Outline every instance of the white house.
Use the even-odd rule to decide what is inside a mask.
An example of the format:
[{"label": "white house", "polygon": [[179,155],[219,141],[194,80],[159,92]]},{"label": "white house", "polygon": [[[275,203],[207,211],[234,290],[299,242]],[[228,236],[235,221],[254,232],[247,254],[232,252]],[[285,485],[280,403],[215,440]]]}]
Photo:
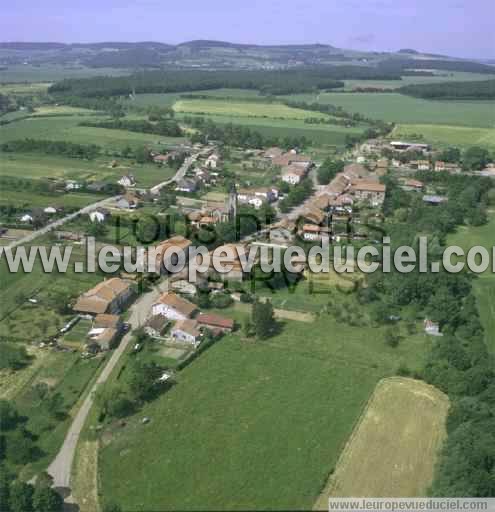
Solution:
[{"label": "white house", "polygon": [[25,215],[21,216],[20,221],[26,223],[31,223],[33,221],[33,217],[29,214],[23,214]]},{"label": "white house", "polygon": [[177,341],[184,342],[192,345],[196,348],[200,344],[201,332],[199,331],[197,322],[194,320],[179,320],[174,326],[171,331],[172,337]]},{"label": "white house", "polygon": [[299,166],[295,165],[291,165],[286,167],[282,173],[282,179],[283,181],[293,185],[299,184],[306,174],[306,170]]},{"label": "white house", "polygon": [[136,185],[136,181],[133,175],[129,174],[130,175],[125,175],[120,178],[117,183],[122,186],[127,187],[133,187]]},{"label": "white house", "polygon": [[166,292],[160,296],[159,301],[152,306],[152,315],[162,315],[171,320],[185,320],[191,317],[197,309],[196,305],[184,299],[172,292]]},{"label": "white house", "polygon": [[91,222],[104,222],[108,216],[108,212],[105,210],[101,209],[97,209],[89,213],[89,217]]},{"label": "white house", "polygon": [[57,213],[57,212],[56,208],[50,206],[43,209],[44,213],[49,214],[53,214]]},{"label": "white house", "polygon": [[65,190],[68,191],[76,190],[82,188],[82,184],[76,181],[72,180],[67,180],[65,184]]},{"label": "white house", "polygon": [[216,169],[218,166],[220,162],[220,157],[216,154],[214,153],[207,158],[205,162],[205,166],[208,168],[212,169]]}]

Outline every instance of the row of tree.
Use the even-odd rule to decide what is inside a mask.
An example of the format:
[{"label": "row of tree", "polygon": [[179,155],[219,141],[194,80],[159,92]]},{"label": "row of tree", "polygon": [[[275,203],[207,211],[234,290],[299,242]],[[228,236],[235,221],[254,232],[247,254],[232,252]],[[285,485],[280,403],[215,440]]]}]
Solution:
[{"label": "row of tree", "polygon": [[97,122],[93,121],[85,121],[80,123],[80,126],[93,127],[98,128],[117,129],[140,133],[148,133],[162,136],[177,137],[183,136],[183,132],[179,125],[174,121],[161,119],[156,122],[151,122],[143,120],[133,120],[115,119],[113,120],[101,121]]},{"label": "row of tree", "polygon": [[90,160],[95,158],[101,151],[101,147],[94,144],[85,145],[66,141],[60,141],[26,138],[24,139],[14,140],[6,142],[0,145],[0,151],[7,152],[31,152],[66,156],[72,158],[81,158]]},{"label": "row of tree", "polygon": [[461,99],[490,100],[495,99],[495,80],[485,80],[483,81],[445,82],[439,82],[427,84],[413,84],[399,88],[398,92],[407,95],[427,99]]}]

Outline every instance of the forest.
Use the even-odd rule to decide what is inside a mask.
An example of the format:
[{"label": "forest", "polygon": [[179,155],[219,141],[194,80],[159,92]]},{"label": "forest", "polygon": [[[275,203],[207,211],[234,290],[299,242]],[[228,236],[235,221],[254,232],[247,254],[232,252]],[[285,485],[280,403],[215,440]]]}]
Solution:
[{"label": "forest", "polygon": [[399,88],[397,91],[403,94],[419,98],[428,99],[448,99],[452,100],[461,99],[484,100],[491,100],[495,99],[495,80],[484,80],[484,81],[444,82],[425,84],[414,84]]},{"label": "forest", "polygon": [[117,77],[100,77],[81,79],[66,79],[52,85],[48,91],[53,94],[91,98],[129,95],[133,92],[138,93],[160,93],[183,92],[224,88],[236,88],[261,91],[259,93],[276,95],[311,92],[316,89],[330,89],[341,88],[345,84],[340,80],[349,79],[400,80],[400,73],[361,66],[350,66],[344,65],[331,67],[301,68],[297,70],[269,71],[217,71],[213,73],[209,71],[182,70],[178,71],[152,71],[136,73],[129,76]]},{"label": "forest", "polygon": [[[493,476],[495,469],[495,385],[492,356],[488,353],[472,287],[474,276],[466,272],[453,274],[443,271],[422,273],[415,271],[409,273],[390,272],[370,274],[369,287],[360,291],[360,300],[373,306],[377,321],[387,322],[391,314],[400,314],[406,308],[413,308],[439,324],[443,333],[433,345],[428,357],[424,374],[415,376],[429,382],[448,394],[452,404],[447,423],[448,439],[442,453],[431,492],[433,496],[494,496],[495,482]],[[425,206],[419,197],[415,197],[402,191],[393,178],[388,178],[385,210],[398,221],[387,227],[395,248],[401,245],[417,246],[417,234],[429,235],[428,253],[430,261],[440,260],[447,233],[453,232],[460,224],[479,225],[486,222],[487,193],[493,185],[490,180],[463,176],[441,175],[437,173],[421,173],[422,182],[444,186],[450,201],[439,207]]]}]

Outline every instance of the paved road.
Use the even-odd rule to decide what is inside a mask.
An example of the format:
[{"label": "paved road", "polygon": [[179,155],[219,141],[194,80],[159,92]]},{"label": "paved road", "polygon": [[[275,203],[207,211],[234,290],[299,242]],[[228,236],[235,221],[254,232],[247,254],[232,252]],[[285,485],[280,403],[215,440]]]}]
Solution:
[{"label": "paved road", "polygon": [[153,194],[158,194],[162,188],[168,185],[173,182],[177,182],[184,178],[185,174],[189,169],[196,161],[200,153],[197,153],[185,159],[182,165],[178,170],[175,175],[171,178],[152,187],[149,191]]},{"label": "paved road", "polygon": [[64,442],[57,455],[48,468],[48,473],[54,478],[54,488],[70,488],[71,471],[78,441],[83,428],[89,413],[93,405],[95,392],[98,387],[106,382],[122,355],[123,355],[132,339],[132,330],[137,328],[143,324],[150,310],[151,306],[168,285],[167,281],[163,281],[155,288],[151,291],[139,297],[131,308],[131,313],[128,321],[131,325],[131,331],[124,336],[119,346],[112,354],[105,367],[100,374],[97,380],[84,400],[73,421],[66,435]]},{"label": "paved road", "polygon": [[5,246],[7,248],[11,248],[28,243],[40,236],[45,234],[61,226],[71,220],[82,214],[86,214],[97,209],[98,208],[107,206],[110,203],[114,202],[118,196],[109,197],[84,207],[81,209],[49,224],[40,229],[33,232],[17,240],[16,240]]}]

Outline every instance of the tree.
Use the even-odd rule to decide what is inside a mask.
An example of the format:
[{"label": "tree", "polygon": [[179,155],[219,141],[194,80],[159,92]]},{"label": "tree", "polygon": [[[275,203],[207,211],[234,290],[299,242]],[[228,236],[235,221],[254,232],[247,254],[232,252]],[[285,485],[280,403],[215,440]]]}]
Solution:
[{"label": "tree", "polygon": [[252,310],[252,323],[254,332],[257,338],[264,339],[272,335],[275,328],[275,323],[273,307],[270,301],[264,302],[257,301],[253,303]]},{"label": "tree", "polygon": [[10,506],[9,508],[10,500],[10,496],[11,476],[4,467],[0,465],[0,512],[10,512]]},{"label": "tree", "polygon": [[12,485],[10,489],[10,508],[11,512],[33,512],[33,503],[34,487],[27,483],[17,480]]},{"label": "tree", "polygon": [[318,169],[318,173],[317,175],[319,184],[324,185],[328,184],[337,174],[343,170],[344,166],[344,162],[341,160],[332,160],[331,158],[327,158]]},{"label": "tree", "polygon": [[0,400],[0,431],[4,431],[9,430],[15,428],[18,423],[20,419],[16,409],[12,404],[5,400]]},{"label": "tree", "polygon": [[122,509],[118,504],[112,503],[108,504],[106,504],[103,508],[103,512],[122,512]]},{"label": "tree", "polygon": [[36,512],[61,512],[63,508],[63,498],[53,489],[49,487],[42,485],[37,485],[34,490],[33,497],[33,506]]},{"label": "tree", "polygon": [[463,158],[463,165],[466,170],[479,170],[485,167],[489,161],[489,153],[487,149],[477,146],[472,146],[465,151]]},{"label": "tree", "polygon": [[394,329],[388,329],[385,333],[385,343],[389,346],[394,348],[398,346],[400,339],[399,335],[398,335]]},{"label": "tree", "polygon": [[14,464],[25,464],[31,461],[34,453],[35,447],[34,443],[31,438],[27,436],[25,432],[21,430],[16,430],[9,436],[7,441],[6,456],[9,461]]}]

